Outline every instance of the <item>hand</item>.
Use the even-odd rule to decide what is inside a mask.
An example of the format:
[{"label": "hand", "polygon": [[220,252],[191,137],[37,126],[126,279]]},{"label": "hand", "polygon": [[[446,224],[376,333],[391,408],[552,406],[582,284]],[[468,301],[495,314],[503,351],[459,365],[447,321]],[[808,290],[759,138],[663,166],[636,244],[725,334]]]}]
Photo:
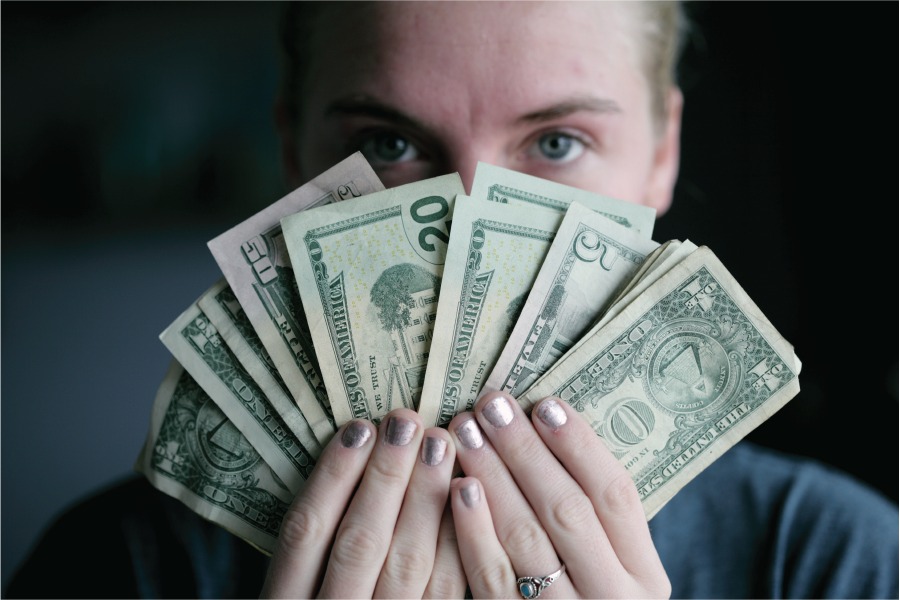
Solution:
[{"label": "hand", "polygon": [[377,432],[371,423],[357,420],[344,424],[325,448],[311,476],[285,515],[261,597],[382,597],[463,596],[465,581],[449,510],[445,510],[456,450],[447,431],[439,428],[424,429],[417,412],[399,408],[385,416]]},{"label": "hand", "polygon": [[637,491],[630,477],[583,418],[563,401],[549,397],[535,406],[530,420],[511,396],[493,391],[483,394],[472,413],[459,414],[448,426],[457,445],[457,459],[467,476],[451,483],[451,502],[463,566],[474,597],[511,597],[518,593],[517,578],[527,576],[542,578],[565,565],[565,570],[553,583],[539,591],[541,598],[668,597],[672,589],[653,544]]}]

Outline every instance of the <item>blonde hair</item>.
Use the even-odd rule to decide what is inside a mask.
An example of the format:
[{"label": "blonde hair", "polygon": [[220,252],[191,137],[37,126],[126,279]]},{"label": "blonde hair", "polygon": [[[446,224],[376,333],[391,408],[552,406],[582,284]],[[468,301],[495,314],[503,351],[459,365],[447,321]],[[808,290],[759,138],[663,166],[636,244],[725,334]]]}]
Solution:
[{"label": "blonde hair", "polygon": [[675,1],[647,1],[628,3],[640,7],[638,32],[642,39],[640,44],[642,67],[648,82],[651,95],[651,110],[658,128],[665,122],[670,88],[677,86],[677,69],[688,32],[688,23],[681,2]]}]

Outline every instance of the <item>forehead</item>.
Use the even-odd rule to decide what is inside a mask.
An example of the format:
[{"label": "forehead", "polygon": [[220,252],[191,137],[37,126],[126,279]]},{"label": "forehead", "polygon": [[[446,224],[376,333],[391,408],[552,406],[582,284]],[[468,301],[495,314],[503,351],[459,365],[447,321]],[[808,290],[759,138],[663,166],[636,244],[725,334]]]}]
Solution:
[{"label": "forehead", "polygon": [[543,96],[588,94],[613,95],[618,88],[642,84],[631,9],[623,2],[377,2],[368,4],[338,3],[321,12],[308,45],[311,51],[306,91],[318,96],[363,93],[412,103],[421,97],[432,103],[436,92],[449,103],[458,102],[477,103],[483,94],[486,102],[497,102],[497,91],[505,90],[505,102],[512,110],[527,110]]}]

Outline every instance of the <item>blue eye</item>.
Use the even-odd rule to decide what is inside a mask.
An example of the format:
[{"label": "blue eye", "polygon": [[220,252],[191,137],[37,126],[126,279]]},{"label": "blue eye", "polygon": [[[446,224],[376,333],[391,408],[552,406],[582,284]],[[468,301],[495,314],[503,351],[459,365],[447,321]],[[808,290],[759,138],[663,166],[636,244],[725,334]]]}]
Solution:
[{"label": "blue eye", "polygon": [[556,162],[568,162],[577,158],[583,153],[585,146],[583,142],[571,135],[561,132],[552,132],[540,136],[537,141],[537,151],[541,157]]},{"label": "blue eye", "polygon": [[387,132],[373,134],[362,142],[359,149],[368,161],[374,165],[380,163],[394,163],[410,161],[419,157],[419,151],[409,140],[398,134]]}]

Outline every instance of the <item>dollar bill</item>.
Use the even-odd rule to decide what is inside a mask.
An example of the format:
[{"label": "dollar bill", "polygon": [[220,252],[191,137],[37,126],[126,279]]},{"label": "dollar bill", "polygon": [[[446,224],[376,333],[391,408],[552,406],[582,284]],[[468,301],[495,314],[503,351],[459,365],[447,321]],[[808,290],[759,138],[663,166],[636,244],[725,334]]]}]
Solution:
[{"label": "dollar bill", "polygon": [[[699,248],[689,240],[670,240],[662,251],[655,255],[653,260],[638,272],[632,280],[617,296],[611,303],[598,322],[593,325],[592,330],[601,328],[626,307],[633,300],[639,297],[647,288]],[[582,339],[587,339],[591,334],[587,333]]]},{"label": "dollar bill", "polygon": [[265,462],[243,434],[237,430],[219,408],[178,362],[173,360],[153,403],[149,434],[134,467],[157,489],[179,500],[202,517],[215,523],[269,554],[273,552],[281,523],[293,497],[292,493]]},{"label": "dollar bill", "polygon": [[284,218],[282,224],[286,246],[294,269],[304,309],[309,319],[313,340],[336,423],[340,425],[353,418],[377,419],[396,407],[417,408],[429,352],[455,197],[465,191],[456,173],[404,185],[332,206],[324,206]]},{"label": "dollar bill", "polygon": [[701,247],[675,265],[601,328],[595,330],[544,374],[518,401],[527,410],[545,396],[558,396],[580,411],[634,479],[648,519],[694,477],[797,394],[800,386],[792,349],[709,249]]},{"label": "dollar bill", "polygon": [[649,207],[595,194],[584,190],[489,164],[478,162],[470,195],[474,198],[517,205],[521,207],[541,207],[564,213],[570,204],[575,201],[607,217],[625,228],[637,231],[647,239],[651,238],[655,222],[656,210]]},{"label": "dollar bill", "polygon": [[287,215],[332,202],[360,196],[385,189],[361,153],[356,153],[250,218],[207,243],[210,250],[276,366],[297,405],[305,416],[320,443],[324,444],[334,434],[334,421],[315,355],[307,321],[297,294],[295,278],[284,244],[280,220]]},{"label": "dollar bill", "polygon": [[543,209],[522,210],[519,206],[489,202],[459,195],[456,203],[437,312],[436,325],[426,372],[419,412],[426,426],[445,426],[458,413],[472,408],[517,319],[563,217],[559,212]]},{"label": "dollar bill", "polygon": [[207,317],[195,302],[160,334],[160,338],[175,358],[214,401],[233,424],[251,443],[291,492],[296,493],[310,474],[315,464],[313,453],[302,444],[273,407],[265,394],[238,361]]},{"label": "dollar bill", "polygon": [[[632,278],[620,291],[615,298],[610,304],[614,304],[650,272],[658,267],[662,261],[673,253],[677,247],[681,246],[681,241],[672,239],[662,243],[648,255]],[[696,249],[695,245],[691,250]]]},{"label": "dollar bill", "polygon": [[573,202],[568,209],[512,331],[485,385],[490,388],[503,390],[515,397],[523,393],[589,330],[618,291],[628,283],[643,263],[645,257],[660,245],[577,203]]},{"label": "dollar bill", "polygon": [[199,308],[208,318],[233,354],[251,377],[290,430],[310,453],[317,458],[321,451],[322,447],[302,413],[292,400],[288,391],[275,366],[226,280],[222,279],[197,301]]}]

